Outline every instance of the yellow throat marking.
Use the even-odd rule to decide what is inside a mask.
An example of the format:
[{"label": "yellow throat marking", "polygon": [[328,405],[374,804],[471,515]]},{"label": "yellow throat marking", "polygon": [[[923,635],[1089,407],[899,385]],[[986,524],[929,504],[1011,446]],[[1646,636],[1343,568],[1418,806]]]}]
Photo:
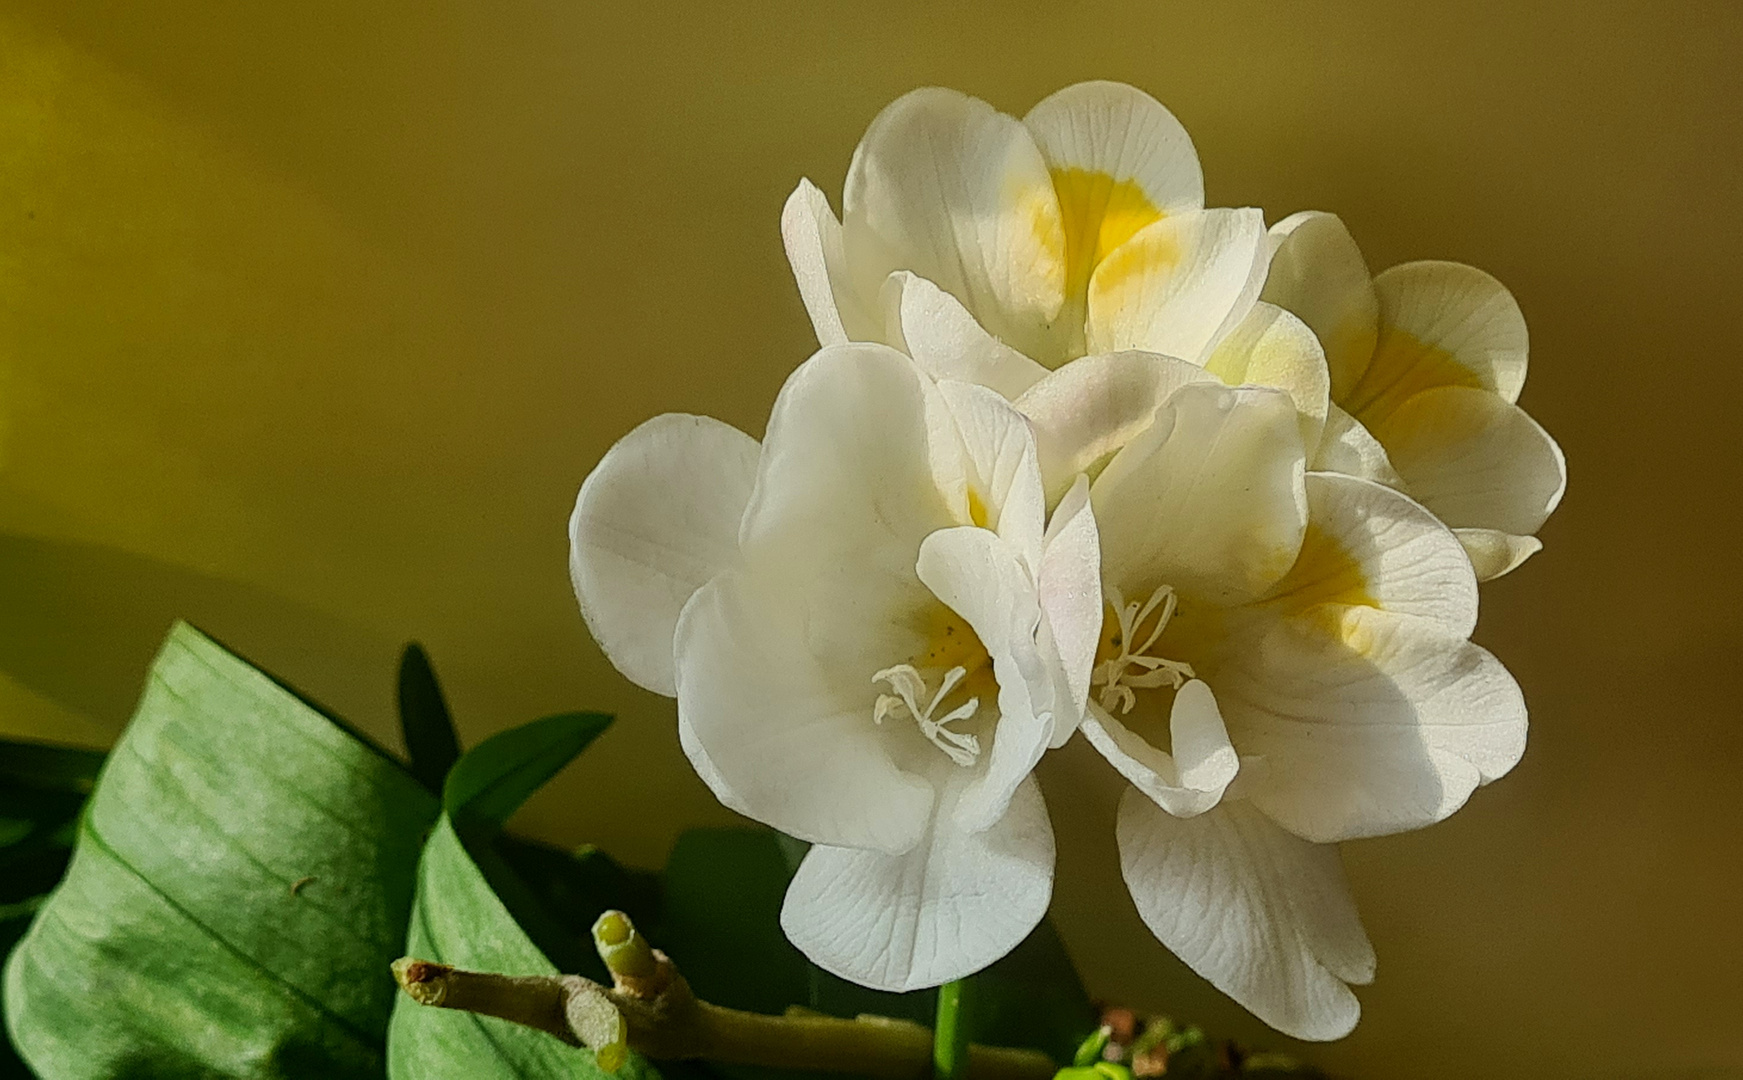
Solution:
[{"label": "yellow throat marking", "polygon": [[1103,259],[1141,229],[1163,218],[1163,212],[1153,203],[1134,179],[1117,179],[1102,171],[1071,167],[1050,170],[1060,208],[1065,240],[1066,290],[1067,303],[1080,302],[1087,292],[1089,278]]}]

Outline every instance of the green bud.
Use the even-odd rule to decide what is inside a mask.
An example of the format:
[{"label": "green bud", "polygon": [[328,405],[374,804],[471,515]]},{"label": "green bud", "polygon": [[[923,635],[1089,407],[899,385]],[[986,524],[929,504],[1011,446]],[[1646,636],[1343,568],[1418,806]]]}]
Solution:
[{"label": "green bud", "polygon": [[598,954],[613,974],[633,979],[651,977],[658,967],[650,946],[635,928],[628,916],[621,911],[611,910],[602,914],[592,927],[592,935]]},{"label": "green bud", "polygon": [[1111,1038],[1112,1030],[1111,1026],[1103,1025],[1083,1041],[1074,1053],[1073,1066],[1079,1068],[1087,1068],[1100,1061],[1103,1050]]}]

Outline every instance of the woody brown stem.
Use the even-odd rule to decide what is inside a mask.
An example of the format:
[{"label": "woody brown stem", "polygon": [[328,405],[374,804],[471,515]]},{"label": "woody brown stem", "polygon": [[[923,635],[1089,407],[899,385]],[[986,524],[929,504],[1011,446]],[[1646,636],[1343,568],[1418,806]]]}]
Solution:
[{"label": "woody brown stem", "polygon": [[[402,988],[420,1004],[491,1015],[543,1031],[573,1045],[590,1046],[608,1070],[621,1063],[627,1048],[657,1059],[704,1059],[731,1064],[844,1072],[892,1080],[921,1080],[932,1075],[934,1035],[921,1024],[875,1017],[845,1019],[807,1014],[772,1016],[722,1007],[697,999],[665,954],[650,948],[621,913],[610,912],[595,925],[595,942],[616,982],[610,989],[578,976],[515,976],[460,970],[444,964],[407,958],[394,963],[394,973]],[[1033,1050],[970,1045],[964,1075],[971,1080],[1049,1080],[1057,1068],[1046,1055]]]}]

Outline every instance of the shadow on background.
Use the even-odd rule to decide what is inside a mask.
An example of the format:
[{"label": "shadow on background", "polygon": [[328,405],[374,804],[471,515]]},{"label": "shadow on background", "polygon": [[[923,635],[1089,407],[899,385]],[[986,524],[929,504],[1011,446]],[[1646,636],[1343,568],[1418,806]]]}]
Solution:
[{"label": "shadow on background", "polygon": [[[312,672],[354,664],[357,657],[392,652],[393,646],[342,621],[288,601],[264,589],[203,574],[108,547],[0,533],[0,602],[6,614],[0,621],[0,672],[43,699],[91,719],[102,730],[117,734],[133,710],[150,663],[172,623],[181,618],[200,627],[245,655],[258,646],[289,672]],[[382,684],[392,683],[393,671],[383,667]],[[33,736],[53,739],[55,731],[34,731]]]}]

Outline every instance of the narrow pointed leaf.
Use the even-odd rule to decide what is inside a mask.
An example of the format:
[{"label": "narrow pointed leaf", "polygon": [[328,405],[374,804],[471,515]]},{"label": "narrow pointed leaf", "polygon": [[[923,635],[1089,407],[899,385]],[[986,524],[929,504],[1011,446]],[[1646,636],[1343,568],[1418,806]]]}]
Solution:
[{"label": "narrow pointed leaf", "polygon": [[414,776],[433,793],[440,793],[448,773],[460,756],[459,742],[446,701],[426,652],[415,642],[407,646],[402,656],[398,676],[398,704],[402,733]]},{"label": "narrow pointed leaf", "polygon": [[610,725],[610,715],[581,712],[555,715],[495,735],[464,755],[448,774],[443,795],[444,808],[457,822],[502,823],[535,791],[571,761]]}]

